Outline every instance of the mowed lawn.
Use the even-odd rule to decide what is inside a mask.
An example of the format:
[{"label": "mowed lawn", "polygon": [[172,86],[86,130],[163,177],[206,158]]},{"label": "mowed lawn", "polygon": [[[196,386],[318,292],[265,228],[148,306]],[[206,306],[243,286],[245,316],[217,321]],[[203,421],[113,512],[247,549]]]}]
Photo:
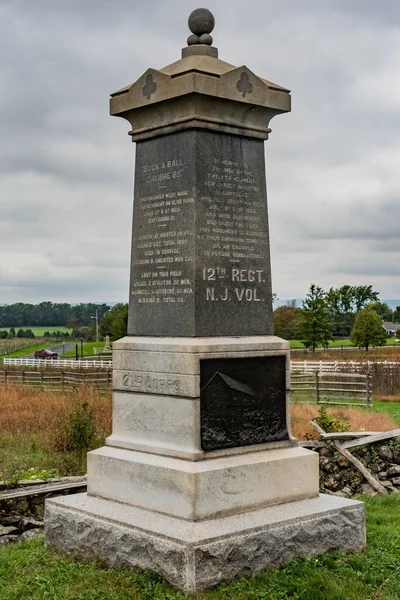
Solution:
[{"label": "mowed lawn", "polygon": [[[296,559],[279,569],[262,573],[249,579],[241,579],[193,596],[197,600],[400,600],[400,495],[365,497],[367,513],[367,548],[360,554],[351,554],[335,551],[322,556]],[[171,588],[160,576],[150,573],[109,570],[93,564],[75,561],[45,549],[42,539],[0,549],[0,600],[183,600],[189,597]]]}]

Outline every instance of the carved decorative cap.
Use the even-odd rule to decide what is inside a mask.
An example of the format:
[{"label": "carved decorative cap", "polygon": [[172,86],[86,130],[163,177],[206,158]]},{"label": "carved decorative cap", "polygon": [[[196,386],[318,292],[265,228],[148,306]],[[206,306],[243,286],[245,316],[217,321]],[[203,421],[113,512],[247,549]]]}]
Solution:
[{"label": "carved decorative cap", "polygon": [[199,44],[211,46],[213,42],[213,37],[209,34],[213,31],[215,24],[215,19],[212,13],[208,9],[202,8],[198,8],[189,15],[188,22],[189,29],[193,33],[188,38],[187,42],[188,46],[197,45]]}]

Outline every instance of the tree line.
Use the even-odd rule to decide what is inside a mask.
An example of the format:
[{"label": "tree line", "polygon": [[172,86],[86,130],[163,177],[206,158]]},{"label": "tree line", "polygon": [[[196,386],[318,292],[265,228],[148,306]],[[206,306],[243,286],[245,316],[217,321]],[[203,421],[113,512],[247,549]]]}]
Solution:
[{"label": "tree line", "polygon": [[111,307],[106,304],[84,303],[80,304],[56,303],[46,301],[38,304],[16,303],[8,305],[0,306],[0,328],[8,327],[23,328],[34,326],[59,326],[74,329],[91,326],[97,310],[99,323],[103,316]]},{"label": "tree line", "polygon": [[393,311],[386,303],[379,301],[379,292],[373,290],[373,286],[351,286],[347,285],[337,288],[331,288],[327,291],[312,283],[301,308],[286,306],[278,307],[274,312],[275,335],[287,339],[300,339],[305,347],[313,349],[319,346],[327,347],[331,338],[349,338],[353,345],[367,348],[373,345],[382,345],[386,343],[387,334],[382,325],[382,321],[400,322],[400,305]]}]

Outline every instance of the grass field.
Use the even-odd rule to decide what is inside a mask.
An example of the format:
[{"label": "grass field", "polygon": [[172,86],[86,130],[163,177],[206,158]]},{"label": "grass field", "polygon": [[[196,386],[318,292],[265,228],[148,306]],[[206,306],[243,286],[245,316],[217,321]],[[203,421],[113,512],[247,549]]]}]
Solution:
[{"label": "grass field", "polygon": [[[367,520],[367,548],[360,554],[346,554],[336,551],[317,557],[296,559],[280,569],[263,573],[248,579],[241,579],[195,596],[195,600],[400,600],[400,495],[365,497]],[[159,576],[149,573],[108,570],[89,563],[81,563],[46,550],[42,539],[0,549],[0,600],[156,600],[184,600],[188,597],[167,585]]]},{"label": "grass field", "polygon": [[[83,342],[83,356],[93,356],[94,354],[93,349],[95,348],[99,350],[103,350],[105,346],[105,341],[101,342]],[[75,348],[65,353],[63,357],[67,358],[75,357]],[[78,350],[80,356],[81,350],[81,345],[80,340],[70,340],[69,343],[73,343],[78,344]]]},{"label": "grass field", "polygon": [[[45,391],[31,387],[9,386],[0,388],[0,478],[11,479],[16,471],[35,469],[54,469],[61,475],[77,475],[85,472],[86,464],[78,464],[74,455],[65,451],[64,441],[66,424],[84,402],[93,408],[93,422],[95,433],[92,447],[103,446],[105,438],[111,433],[111,418],[112,402],[110,389],[102,391],[90,388],[71,389],[66,393]],[[372,409],[357,409],[349,407],[329,407],[328,412],[348,421],[351,430],[390,430],[400,426],[400,401],[391,402],[376,402]],[[292,410],[293,434],[301,439],[314,432],[308,422],[318,414],[319,405],[293,403]]]},{"label": "grass field", "polygon": [[[329,341],[328,348],[348,348],[353,347],[349,339],[344,339],[342,340],[333,340]],[[299,340],[290,340],[290,349],[304,349],[303,343]],[[385,346],[400,346],[400,342],[396,342],[396,338],[388,338]]]},{"label": "grass field", "polygon": [[[23,330],[30,329],[34,333],[35,337],[43,337],[46,331],[52,333],[53,331],[58,332],[56,331],[71,333],[72,329],[67,327],[58,325],[40,326],[32,326],[26,325],[28,326],[14,327],[16,333],[20,328],[25,329]],[[10,327],[0,327],[0,330],[9,332]]]},{"label": "grass field", "polygon": [[52,342],[43,342],[30,345],[14,351],[7,354],[7,357],[12,358],[24,357],[35,352],[35,350],[45,348],[49,348],[55,345],[54,341]]}]

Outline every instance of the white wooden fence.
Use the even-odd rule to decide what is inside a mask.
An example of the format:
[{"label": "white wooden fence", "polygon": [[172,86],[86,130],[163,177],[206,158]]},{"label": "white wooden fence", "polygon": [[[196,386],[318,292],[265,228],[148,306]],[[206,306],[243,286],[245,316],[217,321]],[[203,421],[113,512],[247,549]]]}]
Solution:
[{"label": "white wooden fence", "polygon": [[345,368],[347,372],[351,371],[357,373],[361,368],[364,370],[366,366],[371,366],[377,364],[392,366],[400,366],[400,361],[364,361],[360,362],[354,361],[291,361],[291,371],[305,373],[318,371],[329,372],[340,372]]},{"label": "white wooden fence", "polygon": [[48,367],[72,368],[85,369],[112,369],[112,360],[92,359],[82,359],[78,360],[70,359],[46,359],[24,358],[6,358],[2,360],[4,365],[15,366],[31,366],[43,368]]}]

